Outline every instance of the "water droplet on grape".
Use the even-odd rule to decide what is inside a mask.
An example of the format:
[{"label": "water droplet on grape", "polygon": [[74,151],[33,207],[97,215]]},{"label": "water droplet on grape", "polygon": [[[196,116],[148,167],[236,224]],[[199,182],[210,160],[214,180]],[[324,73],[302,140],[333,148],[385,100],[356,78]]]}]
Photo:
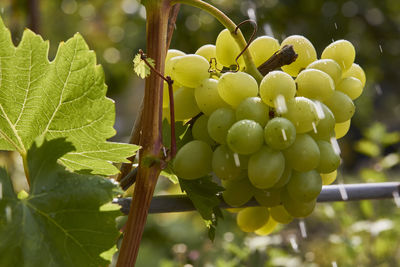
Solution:
[{"label": "water droplet on grape", "polygon": [[286,103],[285,98],[283,95],[278,95],[275,100],[274,102],[275,108],[276,106],[276,111],[280,114],[286,113],[287,111],[287,107]]},{"label": "water droplet on grape", "polygon": [[240,167],[240,162],[239,155],[236,153],[233,154],[235,165],[236,167]]}]

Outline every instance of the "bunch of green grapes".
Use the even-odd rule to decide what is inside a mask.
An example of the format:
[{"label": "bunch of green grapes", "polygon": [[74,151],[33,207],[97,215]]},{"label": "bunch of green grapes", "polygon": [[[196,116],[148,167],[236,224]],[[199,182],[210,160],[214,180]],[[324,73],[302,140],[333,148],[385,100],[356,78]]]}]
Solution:
[{"label": "bunch of green grapes", "polygon": [[[322,186],[333,183],[341,160],[337,140],[346,134],[355,111],[353,100],[361,95],[366,79],[362,68],[354,63],[355,53],[353,45],[345,40],[334,41],[324,49],[319,60],[313,44],[303,36],[295,35],[287,37],[280,45],[277,39],[266,36],[255,39],[248,48],[257,66],[265,62],[277,51],[285,45],[292,45],[298,56],[294,62],[265,75],[260,84],[245,71],[242,57],[235,61],[240,51],[228,30],[223,30],[217,38],[215,45],[208,44],[199,48],[195,54],[188,55],[178,50],[168,50],[165,71],[174,81],[175,120],[186,121],[197,116],[191,128],[193,139],[178,151],[173,163],[174,172],[182,179],[196,179],[211,173],[219,179],[225,188],[223,199],[237,211],[237,224],[244,232],[254,232],[261,235],[269,234],[278,223],[287,224],[294,218],[307,217],[313,210]],[[240,208],[253,197],[261,206]],[[169,105],[167,91],[164,90],[164,113],[168,114]]]}]

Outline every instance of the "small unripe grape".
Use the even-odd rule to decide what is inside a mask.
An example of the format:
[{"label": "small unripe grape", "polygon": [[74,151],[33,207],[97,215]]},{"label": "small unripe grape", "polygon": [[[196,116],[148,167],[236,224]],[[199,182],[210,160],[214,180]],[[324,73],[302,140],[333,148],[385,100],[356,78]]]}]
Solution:
[{"label": "small unripe grape", "polygon": [[293,172],[290,180],[286,187],[289,194],[292,199],[304,202],[312,201],[314,199],[318,196],[322,189],[322,180],[320,175],[316,170],[312,170],[307,172]]},{"label": "small unripe grape", "polygon": [[332,59],[336,61],[341,67],[343,71],[345,71],[351,67],[354,62],[355,56],[355,51],[354,47],[349,41],[345,40],[339,40],[332,43],[325,48],[322,53],[321,58],[324,59]]},{"label": "small unripe grape", "polygon": [[281,44],[281,48],[286,45],[293,45],[294,50],[298,55],[297,59],[292,63],[288,65],[282,66],[282,70],[294,77],[296,77],[300,71],[308,66],[309,64],[317,59],[316,51],[313,45],[308,39],[303,36],[297,35],[293,35],[286,38]]},{"label": "small unripe grape", "polygon": [[176,175],[181,178],[190,180],[199,178],[211,172],[211,167],[212,151],[210,147],[207,143],[198,140],[194,140],[184,145],[177,153],[173,163],[173,168]]}]

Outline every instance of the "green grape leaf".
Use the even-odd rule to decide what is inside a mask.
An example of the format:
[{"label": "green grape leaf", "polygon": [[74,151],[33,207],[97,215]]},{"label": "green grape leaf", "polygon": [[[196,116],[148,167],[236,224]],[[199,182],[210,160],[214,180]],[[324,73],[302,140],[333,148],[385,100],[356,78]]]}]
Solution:
[{"label": "green grape leaf", "polygon": [[[139,54],[137,54],[134,59],[133,61],[134,65],[134,70],[137,75],[141,78],[143,79],[147,77],[150,73],[151,72],[150,67],[146,64],[144,60],[141,59],[141,55]],[[150,58],[146,58],[147,62],[153,67],[155,66],[155,62],[154,60]]]},{"label": "green grape leaf", "polygon": [[220,199],[217,194],[225,189],[214,182],[213,182],[211,176],[207,176],[201,178],[192,180],[180,179],[179,180],[180,185],[182,192],[186,192],[187,195],[190,199],[195,207],[206,222],[206,224],[209,229],[209,237],[212,241],[215,236],[215,230],[218,222],[218,218],[222,218],[222,213],[219,207]]},{"label": "green grape leaf", "polygon": [[66,137],[68,141],[72,143],[76,150],[66,154],[59,161],[73,170],[85,170],[94,174],[109,175],[119,172],[110,162],[127,162],[126,158],[134,154],[138,147],[133,145],[109,142],[105,141],[114,135],[115,106],[113,101],[105,96],[107,88],[104,82],[104,74],[101,66],[97,65],[95,53],[89,49],[81,35],[77,34],[66,42],[60,44],[55,59],[49,63],[48,56],[49,43],[31,31],[26,29],[19,44],[16,48],[12,42],[10,33],[0,18],[0,150],[16,150],[25,158],[27,150],[38,136],[43,136],[49,140],[62,137]]},{"label": "green grape leaf", "polygon": [[29,195],[22,197],[15,193],[10,179],[4,169],[0,167],[0,182],[2,186],[2,198],[0,202],[0,266],[79,266],[107,266],[107,262],[99,255],[112,247],[117,239],[119,234],[115,226],[115,218],[122,214],[118,211],[100,211],[100,207],[111,201],[114,195],[115,185],[108,179],[103,177],[90,175],[82,175],[70,172],[57,163],[57,159],[68,152],[74,150],[73,145],[62,138],[45,141],[40,138],[33,143],[27,154],[31,186]]}]

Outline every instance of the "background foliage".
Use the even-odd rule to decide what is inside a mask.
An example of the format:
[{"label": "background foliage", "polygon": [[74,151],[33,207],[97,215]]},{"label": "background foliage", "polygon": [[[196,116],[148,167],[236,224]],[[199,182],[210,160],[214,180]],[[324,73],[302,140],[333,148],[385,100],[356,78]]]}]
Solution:
[{"label": "background foliage", "polygon": [[[398,89],[400,82],[400,2],[395,0],[318,1],[270,0],[247,1],[213,0],[214,4],[228,14],[237,23],[250,17],[256,19],[259,26],[258,35],[269,34],[281,41],[290,34],[304,34],[315,46],[318,53],[333,40],[348,39],[353,43],[357,50],[356,62],[363,66],[367,75],[367,83],[364,93],[356,102],[357,109],[349,134],[340,141],[343,159],[339,180],[348,183],[399,180],[400,96]],[[336,263],[340,266],[395,266],[400,260],[400,228],[395,226],[400,223],[400,212],[391,200],[348,203],[319,204],[315,214],[305,220],[308,237],[302,239],[297,220],[269,237],[256,237],[243,234],[236,227],[233,217],[225,213],[225,220],[219,223],[215,243],[208,242],[205,226],[199,215],[194,213],[159,215],[150,215],[139,257],[138,266],[180,266],[187,264],[198,266],[332,266]],[[115,126],[118,132],[116,140],[123,141],[128,137],[143,91],[143,82],[132,73],[132,59],[137,50],[145,47],[145,12],[143,7],[134,0],[63,0],[45,1],[41,0],[39,8],[39,32],[52,43],[66,40],[79,30],[91,48],[96,51],[98,60],[104,66],[109,96],[116,100],[118,117]],[[213,43],[222,26],[210,16],[201,11],[188,7],[182,7],[171,46],[193,54],[200,45]],[[30,14],[27,8],[27,0],[2,0],[0,4],[0,11],[6,25],[12,29],[15,44],[19,41],[23,29],[29,25]],[[167,180],[159,180],[158,193],[179,192],[179,188],[170,184]],[[18,173],[18,166],[13,164],[13,157],[6,155],[0,160],[10,165],[9,169]],[[54,57],[56,46],[52,45],[49,57]],[[245,26],[243,30],[246,36],[250,35],[251,29]]]}]

